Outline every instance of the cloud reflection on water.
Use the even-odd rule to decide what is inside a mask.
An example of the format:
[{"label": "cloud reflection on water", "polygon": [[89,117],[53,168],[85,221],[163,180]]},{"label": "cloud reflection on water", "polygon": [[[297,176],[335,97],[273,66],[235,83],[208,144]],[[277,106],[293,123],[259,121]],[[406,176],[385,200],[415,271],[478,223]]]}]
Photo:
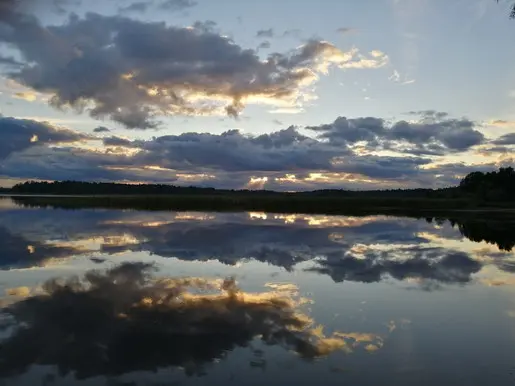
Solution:
[{"label": "cloud reflection on water", "polygon": [[310,263],[309,271],[328,275],[335,281],[377,282],[387,278],[411,282],[447,284],[464,284],[474,281],[477,274],[486,266],[493,265],[508,273],[515,271],[515,254],[509,251],[515,237],[511,231],[513,224],[496,222],[459,222],[440,219],[421,220],[380,216],[357,217],[254,213],[182,213],[166,212],[156,213],[103,210],[82,210],[78,211],[27,209],[0,210],[0,242],[5,246],[0,264],[3,269],[21,267],[43,266],[71,256],[87,256],[99,262],[110,255],[139,252],[189,261],[217,260],[227,265],[235,265],[248,260],[258,261],[293,271],[302,263]]},{"label": "cloud reflection on water", "polygon": [[103,375],[119,375],[136,371],[152,371],[170,366],[184,368],[187,374],[203,375],[205,366],[226,358],[235,347],[250,347],[256,339],[270,346],[276,345],[292,351],[305,360],[323,357],[340,350],[349,353],[357,349],[376,351],[383,346],[385,337],[393,330],[389,326],[382,335],[372,333],[340,332],[325,336],[322,326],[316,324],[301,308],[305,301],[294,286],[276,286],[265,292],[251,293],[240,290],[233,279],[177,278],[157,278],[153,273],[155,266],[143,263],[125,263],[105,271],[88,271],[84,276],[50,280],[30,294],[29,289],[9,291],[16,298],[3,309],[4,328],[14,328],[13,333],[0,344],[0,377],[10,377],[25,373],[33,365],[56,365],[61,377],[73,372],[78,380]]}]

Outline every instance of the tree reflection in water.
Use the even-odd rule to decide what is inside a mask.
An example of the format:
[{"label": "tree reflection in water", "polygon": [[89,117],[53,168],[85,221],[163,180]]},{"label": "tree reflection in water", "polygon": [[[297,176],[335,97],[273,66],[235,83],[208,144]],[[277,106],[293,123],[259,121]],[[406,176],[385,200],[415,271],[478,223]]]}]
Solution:
[{"label": "tree reflection in water", "polygon": [[[497,246],[500,250],[509,252],[512,251],[515,246],[515,221],[509,218],[500,220],[480,220],[458,219],[449,218],[448,220],[453,228],[457,226],[461,234],[468,239],[474,242],[486,242]],[[429,217],[425,220],[429,223],[434,222],[439,225],[443,225],[448,219],[435,217],[437,218]]]},{"label": "tree reflection in water", "polygon": [[515,246],[515,223],[510,223],[498,221],[497,222],[465,221],[457,224],[462,235],[475,242],[488,242],[486,243],[497,245],[500,250],[508,251],[512,251]]}]

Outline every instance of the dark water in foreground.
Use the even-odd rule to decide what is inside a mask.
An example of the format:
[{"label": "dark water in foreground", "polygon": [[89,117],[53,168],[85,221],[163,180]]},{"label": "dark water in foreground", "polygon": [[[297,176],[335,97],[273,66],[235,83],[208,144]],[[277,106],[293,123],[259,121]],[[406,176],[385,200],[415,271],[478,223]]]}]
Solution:
[{"label": "dark water in foreground", "polygon": [[457,222],[385,217],[343,217],[244,213],[191,213],[100,210],[59,210],[18,208],[7,199],[0,199],[0,289],[3,311],[0,321],[0,385],[310,385],[315,384],[334,385],[515,385],[515,282],[514,223]]}]

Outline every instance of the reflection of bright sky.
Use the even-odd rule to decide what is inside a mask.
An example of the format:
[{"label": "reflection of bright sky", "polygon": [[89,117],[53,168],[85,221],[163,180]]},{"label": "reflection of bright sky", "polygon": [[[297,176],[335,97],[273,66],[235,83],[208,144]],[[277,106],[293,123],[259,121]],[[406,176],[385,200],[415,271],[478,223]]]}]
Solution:
[{"label": "reflection of bright sky", "polygon": [[[476,243],[464,238],[447,224],[441,226],[411,219],[393,220],[386,217],[369,217],[365,218],[263,214],[259,213],[237,214],[110,212],[69,212],[65,217],[76,224],[67,232],[54,223],[54,228],[48,226],[53,213],[31,211],[31,216],[23,220],[28,211],[14,213],[8,208],[0,213],[0,226],[27,239],[27,247],[39,241],[46,245],[74,248],[77,252],[68,258],[47,258],[42,266],[0,271],[0,291],[21,286],[34,287],[49,278],[79,274],[93,268],[103,269],[124,261],[156,262],[163,276],[227,277],[234,276],[244,291],[263,292],[265,283],[293,283],[299,287],[300,295],[314,300],[306,308],[316,321],[324,325],[326,334],[335,331],[385,333],[395,323],[396,328],[385,341],[383,347],[375,353],[360,353],[350,356],[333,355],[320,363],[306,368],[276,348],[267,348],[269,363],[279,362],[283,368],[267,368],[267,383],[271,372],[285,371],[288,366],[295,368],[298,379],[311,379],[314,375],[328,377],[328,383],[337,382],[342,375],[358,384],[378,384],[371,381],[396,374],[403,380],[410,371],[430,372],[435,380],[439,379],[437,370],[451,373],[459,366],[472,367],[469,379],[486,380],[473,368],[480,362],[488,368],[502,372],[515,353],[515,304],[513,300],[515,276],[499,268],[497,262],[515,260],[515,252],[500,252],[496,246],[484,242]],[[406,261],[410,258],[408,249],[418,245],[426,249],[436,247],[463,252],[484,265],[480,272],[473,275],[472,282],[461,285],[446,285],[433,291],[422,291],[421,280],[399,280],[388,279],[375,283],[346,282],[336,283],[327,275],[317,274],[306,269],[316,266],[316,261],[306,261],[295,264],[292,272],[273,264],[246,258],[233,265],[224,264],[216,259],[190,261],[153,254],[137,245],[152,242],[152,235],[178,222],[180,231],[190,231],[201,226],[209,226],[218,229],[228,223],[235,223],[236,229],[247,226],[263,243],[262,232],[269,229],[275,237],[294,227],[305,230],[304,237],[325,235],[326,241],[358,258],[363,258],[367,252],[382,252],[391,260]],[[248,368],[248,353],[238,350],[228,363],[221,363],[209,374],[211,382],[223,382],[223,370]],[[314,243],[306,253],[315,253],[313,257],[322,258],[327,245]],[[353,373],[350,369],[376,365],[376,374]],[[132,246],[132,250],[103,252],[103,247]],[[307,245],[312,241],[298,238],[284,248]],[[211,243],[215,246],[223,240],[198,240],[198,247]],[[397,227],[383,229],[381,225],[393,222]],[[132,229],[146,229],[145,235],[133,233]],[[168,238],[171,234],[164,232],[160,237]],[[481,355],[474,354],[482,346]]]},{"label": "reflection of bright sky", "polygon": [[[53,228],[49,223],[51,219],[45,219],[38,225],[37,221],[28,224],[21,221],[10,228],[16,233],[20,233],[28,239],[27,249],[33,254],[37,248],[30,243],[31,239],[41,241],[43,245],[59,248],[74,248],[77,256],[120,259],[131,258],[136,253],[138,259],[148,258],[152,260],[161,259],[158,255],[149,256],[147,252],[130,252],[131,246],[137,247],[144,243],[152,243],[152,233],[146,233],[147,237],[131,233],[131,229],[152,228],[158,230],[175,223],[184,223],[185,228],[193,229],[200,224],[218,224],[233,223],[249,227],[272,226],[328,229],[327,241],[348,247],[346,254],[358,259],[364,259],[367,253],[376,252],[385,253],[390,261],[408,261],[411,256],[411,249],[418,245],[412,241],[364,243],[352,240],[361,234],[360,227],[370,224],[375,225],[392,220],[385,216],[351,217],[318,215],[270,214],[253,212],[239,214],[235,213],[223,214],[193,212],[169,213],[125,212],[121,218],[114,212],[106,212],[97,223],[89,223],[74,233],[67,233],[65,229]],[[486,265],[495,263],[495,259],[501,255],[504,262],[511,262],[515,261],[515,252],[499,251],[497,246],[483,242],[479,243],[468,240],[447,225],[428,224],[411,219],[403,219],[398,223],[402,224],[401,231],[406,235],[413,234],[425,249],[436,248],[462,252]],[[83,258],[53,258],[49,256],[43,263],[49,270],[53,266],[65,267],[70,265],[68,269],[74,270]],[[189,263],[176,259],[173,266],[188,264],[205,267],[216,261],[191,262]],[[499,275],[498,270],[482,268],[481,277],[490,277],[490,282],[496,279],[491,275]],[[242,255],[243,261],[234,265],[243,272],[252,262],[247,260],[249,256]],[[119,252],[102,253],[110,247],[125,247]],[[316,247],[311,258],[323,256],[323,249],[317,254]],[[0,200],[6,209],[12,209],[7,200]],[[298,251],[303,251],[301,247],[304,240],[298,240]],[[170,262],[170,258],[162,258],[164,266]],[[260,270],[261,264],[257,263],[252,270]],[[223,269],[234,269],[222,264]],[[86,263],[83,268],[88,268],[92,264]],[[95,224],[102,225],[97,230]],[[349,238],[348,233],[353,233]]]}]

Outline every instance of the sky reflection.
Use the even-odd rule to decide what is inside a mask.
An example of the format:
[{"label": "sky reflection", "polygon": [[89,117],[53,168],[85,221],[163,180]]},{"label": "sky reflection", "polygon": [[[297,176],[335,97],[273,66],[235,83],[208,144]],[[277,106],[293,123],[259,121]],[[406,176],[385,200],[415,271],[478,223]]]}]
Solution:
[{"label": "sky reflection", "polygon": [[301,262],[306,272],[328,275],[335,281],[378,282],[388,278],[403,281],[451,285],[471,283],[485,266],[493,265],[503,272],[512,273],[515,269],[515,256],[511,247],[515,240],[510,223],[428,219],[422,220],[381,216],[359,217],[267,214],[263,213],[220,213],[168,212],[164,213],[104,210],[82,210],[78,211],[9,208],[0,210],[0,238],[5,246],[0,265],[2,269],[41,267],[64,262],[67,258],[82,256],[101,264],[106,259],[129,253],[141,253],[162,258],[174,258],[185,261],[215,261],[234,266],[250,261],[262,262],[292,272],[298,269]]},{"label": "sky reflection", "polygon": [[511,224],[433,219],[398,218],[381,216],[360,217],[287,215],[264,213],[189,213],[100,210],[54,210],[17,207],[4,202],[0,211],[0,285],[2,313],[0,339],[0,380],[7,385],[92,385],[223,384],[233,382],[243,385],[313,384],[323,379],[328,385],[351,384],[375,385],[385,381],[402,386],[510,384],[515,353],[515,274],[515,253],[509,250]]},{"label": "sky reflection", "polygon": [[[183,368],[187,375],[201,375],[205,373],[205,365],[223,360],[236,347],[248,347],[256,339],[269,346],[278,345],[309,361],[340,351],[349,354],[359,348],[373,353],[383,346],[385,337],[378,334],[336,331],[325,336],[322,325],[318,325],[299,308],[310,301],[299,296],[297,288],[293,285],[268,285],[269,291],[257,293],[242,292],[233,279],[177,278],[154,278],[152,265],[143,263],[125,263],[105,271],[90,270],[82,277],[59,278],[46,281],[40,288],[21,287],[7,290],[8,297],[2,313],[4,321],[2,329],[13,328],[11,335],[0,346],[0,377],[10,377],[25,373],[31,365],[55,365],[60,375],[66,376],[73,371],[79,380],[101,375],[119,375],[136,371],[155,371],[160,368],[172,366]],[[256,358],[249,364],[266,366],[266,356],[261,350],[253,349]],[[391,320],[385,332],[392,332],[395,328],[395,322]]]}]

